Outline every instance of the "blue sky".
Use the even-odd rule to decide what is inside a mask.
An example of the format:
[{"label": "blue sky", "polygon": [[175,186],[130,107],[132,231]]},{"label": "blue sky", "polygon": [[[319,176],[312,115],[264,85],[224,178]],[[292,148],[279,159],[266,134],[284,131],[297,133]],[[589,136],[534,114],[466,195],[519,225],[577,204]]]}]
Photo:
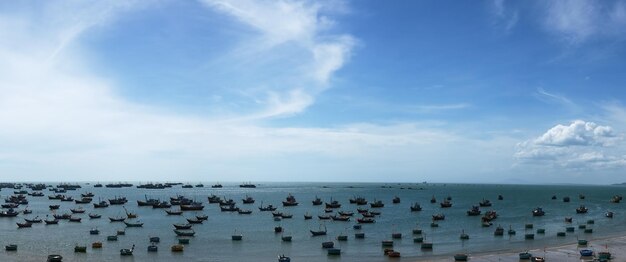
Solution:
[{"label": "blue sky", "polygon": [[623,136],[626,129],[626,90],[626,1],[394,1],[289,1],[209,0],[187,1],[154,0],[150,1],[29,1],[0,3],[0,170],[5,180],[52,180],[315,181],[547,183],[622,183],[626,157]]}]

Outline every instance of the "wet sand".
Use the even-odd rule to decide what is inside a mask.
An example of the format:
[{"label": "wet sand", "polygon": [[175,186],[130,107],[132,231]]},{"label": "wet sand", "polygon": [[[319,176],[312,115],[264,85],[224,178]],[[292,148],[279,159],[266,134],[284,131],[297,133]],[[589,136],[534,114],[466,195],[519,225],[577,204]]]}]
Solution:
[{"label": "wet sand", "polygon": [[[594,261],[594,258],[597,258],[597,252],[606,251],[607,247],[612,256],[611,261],[626,261],[626,236],[621,237],[607,238],[601,239],[603,238],[588,240],[588,246],[580,246],[574,244],[552,247],[547,247],[544,249],[536,249],[527,251],[534,256],[544,257],[546,261]],[[521,250],[518,252],[500,252],[476,254],[470,254],[469,261],[501,262],[512,261],[518,262],[523,261],[519,259],[519,253],[525,250]],[[579,251],[583,249],[589,249],[594,251],[594,256],[595,257],[581,258]],[[446,258],[439,258],[431,260],[417,260],[420,261],[453,261],[452,255]]]}]

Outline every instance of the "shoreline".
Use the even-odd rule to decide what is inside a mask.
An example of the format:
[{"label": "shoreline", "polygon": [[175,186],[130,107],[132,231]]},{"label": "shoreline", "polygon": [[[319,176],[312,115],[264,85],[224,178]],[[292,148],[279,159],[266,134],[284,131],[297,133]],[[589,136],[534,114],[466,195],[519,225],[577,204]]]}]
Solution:
[{"label": "shoreline", "polygon": [[[608,237],[589,240],[587,246],[580,246],[576,243],[556,246],[551,246],[541,249],[531,249],[527,251],[534,256],[544,257],[546,261],[594,261],[593,258],[597,258],[597,252],[608,250],[612,256],[611,261],[626,261],[626,236],[618,236],[614,237]],[[513,261],[517,262],[525,260],[519,260],[519,253],[527,250],[521,250],[517,252],[504,251],[484,252],[469,254],[469,261],[489,261],[487,262]],[[579,251],[583,249],[589,249],[594,251],[594,257],[581,258]],[[453,253],[445,257],[441,256],[427,260],[436,262],[445,261],[451,261]],[[414,261],[426,261],[421,258]]]}]

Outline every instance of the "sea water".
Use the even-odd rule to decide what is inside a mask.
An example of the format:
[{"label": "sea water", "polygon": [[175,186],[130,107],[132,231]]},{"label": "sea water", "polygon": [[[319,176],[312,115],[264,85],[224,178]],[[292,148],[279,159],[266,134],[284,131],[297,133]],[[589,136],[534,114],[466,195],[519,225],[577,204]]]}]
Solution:
[{"label": "sea water", "polygon": [[[94,209],[92,204],[79,205],[46,198],[54,193],[44,189],[45,197],[28,197],[29,207],[34,213],[13,218],[0,218],[0,245],[18,244],[18,252],[0,251],[0,261],[45,261],[47,254],[61,254],[65,261],[268,261],[277,261],[277,255],[284,254],[291,257],[292,261],[385,261],[380,241],[391,239],[391,233],[402,233],[402,238],[394,240],[393,249],[401,253],[401,260],[412,261],[437,257],[450,257],[456,253],[474,253],[501,251],[519,251],[556,245],[576,243],[577,239],[585,239],[591,242],[600,238],[620,235],[626,232],[624,203],[613,203],[609,201],[613,195],[626,193],[626,188],[618,186],[547,185],[425,184],[323,183],[256,183],[258,188],[241,188],[236,184],[223,184],[224,188],[211,188],[209,183],[204,183],[205,187],[183,188],[179,185],[164,189],[114,188],[98,188],[85,184],[77,191],[67,191],[66,195],[80,199],[80,193],[91,192],[95,194],[93,203],[124,195],[129,201],[125,206],[127,210],[138,215],[144,227],[126,228],[123,223],[109,221],[108,216],[125,216],[122,206]],[[182,216],[167,215],[164,210],[138,206],[136,200],[142,200],[146,197],[166,200],[179,194],[203,203],[206,207],[201,211],[185,211]],[[58,214],[70,213],[70,208],[81,206],[87,210],[84,214],[73,214],[82,218],[81,224],[61,220],[58,225],[33,224],[32,228],[17,228],[16,223],[37,216],[41,218],[51,214],[50,204],[61,204]],[[196,233],[182,253],[172,253],[169,248],[178,241],[171,224],[180,223],[201,214],[209,215],[208,221],[192,227]],[[376,199],[384,202],[385,207],[374,209],[368,205],[359,207],[382,212],[374,224],[363,224],[359,231],[352,228],[359,216],[354,205],[347,200],[356,196],[364,197],[371,203]],[[324,215],[324,206],[313,206],[311,202],[316,196],[329,203],[332,197],[343,205],[337,211],[352,211],[356,214],[347,222],[317,219],[317,215]],[[488,199],[494,204],[490,207],[481,207],[481,211],[494,210],[499,216],[490,227],[482,227],[480,216],[467,216],[466,211],[483,199]],[[212,194],[236,201],[239,208],[253,210],[252,215],[243,215],[236,212],[221,212],[217,204],[208,204],[207,197]],[[279,211],[292,214],[294,218],[275,221],[271,212],[259,212],[260,204],[277,206]],[[419,244],[413,242],[412,228],[422,228],[424,240],[433,243],[433,250],[422,250]],[[335,246],[341,249],[341,256],[328,256],[320,243],[335,240]],[[160,236],[159,252],[147,252],[149,237]],[[432,214],[443,213],[446,217],[437,228],[430,228]],[[292,207],[282,207],[281,202],[290,194],[296,198],[300,205]],[[586,234],[577,228],[579,224],[585,224],[589,220],[594,220],[592,234]],[[120,248],[130,248],[134,243],[136,247],[132,257],[121,257]],[[106,237],[124,229],[126,233],[115,242],[106,241]],[[565,230],[566,225],[577,229],[564,237],[557,237],[556,232]],[[542,207],[546,213],[544,217],[533,217],[531,213],[535,207]],[[326,227],[327,236],[311,236],[310,231]],[[439,202],[450,196],[453,207],[441,208]],[[506,230],[504,236],[494,236],[493,232],[499,224]],[[583,203],[589,210],[587,214],[576,214],[575,209]],[[75,245],[88,246],[87,253],[73,253]],[[253,204],[243,205],[241,199],[248,195],[257,201]],[[417,201],[422,207],[422,211],[410,212],[410,206]],[[5,188],[0,191],[3,199],[12,194],[14,190]],[[103,249],[91,249],[91,242],[103,242]],[[232,241],[231,236],[235,233],[243,235],[243,241]],[[470,236],[469,240],[460,241],[459,236],[462,230]],[[535,233],[535,240],[524,240],[524,233]],[[103,215],[101,219],[88,219],[89,212]],[[337,235],[348,235],[348,241],[336,241]],[[291,243],[280,240],[283,235],[293,236]],[[604,217],[608,209],[616,214],[612,219]],[[364,239],[354,239],[356,232],[366,233]],[[512,236],[506,235],[509,226],[518,232]],[[93,227],[101,230],[99,235],[88,234]],[[401,199],[401,204],[391,204],[395,195]],[[274,233],[275,226],[283,226],[283,233]],[[314,219],[304,220],[304,213],[312,214]],[[524,225],[531,222],[535,228],[525,230]],[[573,223],[565,223],[564,217],[573,217]],[[537,228],[545,228],[545,234],[536,234]],[[566,195],[572,200],[568,203],[561,201]],[[434,196],[438,202],[432,205],[429,201]],[[585,195],[585,200],[579,199],[579,194]],[[504,200],[497,200],[498,195],[502,195]]]}]

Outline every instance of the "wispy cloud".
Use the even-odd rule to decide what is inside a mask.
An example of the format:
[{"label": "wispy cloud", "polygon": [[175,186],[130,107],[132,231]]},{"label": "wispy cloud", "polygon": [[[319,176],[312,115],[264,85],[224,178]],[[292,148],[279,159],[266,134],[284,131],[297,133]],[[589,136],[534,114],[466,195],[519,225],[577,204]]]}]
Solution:
[{"label": "wispy cloud", "polygon": [[422,105],[418,105],[410,106],[408,107],[408,111],[419,113],[434,113],[444,111],[456,110],[465,109],[469,107],[471,107],[471,105],[467,103],[459,103],[455,104],[444,104]]},{"label": "wispy cloud", "polygon": [[597,36],[602,37],[616,37],[623,38],[624,36],[626,21],[625,16],[626,10],[623,2],[619,1],[614,2],[606,1],[599,1],[574,0],[570,1],[548,1],[542,3],[545,10],[545,16],[544,25],[549,32],[553,33],[566,43],[572,45],[579,45]]},{"label": "wispy cloud", "polygon": [[202,0],[209,8],[232,17],[243,24],[252,28],[257,32],[251,39],[242,39],[242,46],[236,50],[237,54],[231,59],[247,59],[246,57],[257,57],[261,55],[279,57],[288,50],[299,55],[272,61],[272,66],[282,69],[291,74],[284,76],[284,81],[276,81],[276,76],[271,84],[265,88],[265,92],[260,93],[266,97],[259,99],[267,108],[254,116],[263,117],[276,117],[293,115],[302,112],[315,101],[315,97],[321,92],[330,87],[331,78],[335,72],[343,67],[350,57],[356,40],[349,34],[332,34],[328,33],[335,23],[327,14],[338,3],[328,2],[288,1],[276,1],[262,2],[246,0],[229,1],[215,0]]},{"label": "wispy cloud", "polygon": [[517,24],[519,19],[519,11],[511,7],[506,5],[506,0],[492,0],[490,8],[492,13],[495,19],[495,24],[498,28],[502,28],[506,33],[510,33]]},{"label": "wispy cloud", "polygon": [[562,95],[551,93],[547,91],[542,88],[537,88],[536,92],[536,96],[540,99],[546,101],[551,101],[556,102],[560,104],[570,106],[574,105],[574,103],[568,98]]}]

